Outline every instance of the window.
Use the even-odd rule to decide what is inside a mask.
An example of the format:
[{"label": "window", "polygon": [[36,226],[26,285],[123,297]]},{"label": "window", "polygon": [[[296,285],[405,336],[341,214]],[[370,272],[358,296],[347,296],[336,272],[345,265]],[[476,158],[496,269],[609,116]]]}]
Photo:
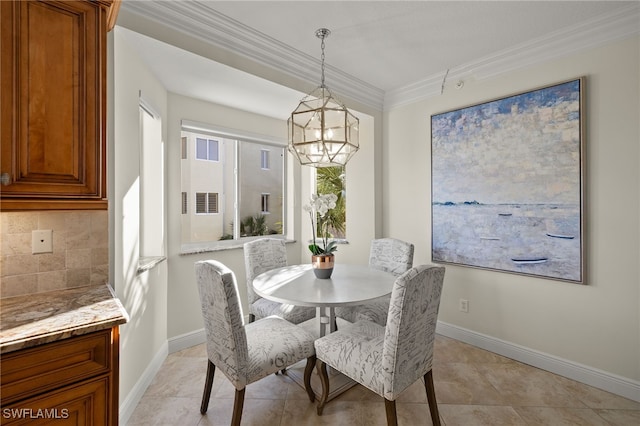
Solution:
[{"label": "window", "polygon": [[145,101],[140,97],[139,103],[140,160],[139,225],[139,251],[140,257],[164,256],[164,150],[162,138],[162,121],[159,114]]},{"label": "window", "polygon": [[200,138],[196,138],[196,158],[200,160],[219,161],[219,140]]},{"label": "window", "polygon": [[182,197],[182,215],[187,214],[188,210],[188,201],[187,192],[182,191],[184,192],[181,193]]},{"label": "window", "polygon": [[225,246],[228,240],[237,240],[247,237],[266,235],[283,235],[285,219],[285,156],[286,142],[265,136],[245,133],[230,129],[222,129],[183,120],[181,137],[187,138],[189,147],[195,147],[197,154],[182,162],[181,179],[181,192],[195,194],[195,209],[181,216],[183,251],[187,252],[194,248]]},{"label": "window", "polygon": [[267,150],[261,150],[261,169],[266,170],[270,169],[269,162],[269,151]]},{"label": "window", "polygon": [[338,198],[336,202],[336,207],[328,212],[329,222],[329,232],[332,238],[337,239],[342,239],[346,238],[346,187],[344,167],[324,167],[322,168],[316,168],[316,192],[319,194],[326,194],[331,193],[335,194]]},{"label": "window", "polygon": [[218,193],[196,193],[196,214],[211,214],[218,213]]}]

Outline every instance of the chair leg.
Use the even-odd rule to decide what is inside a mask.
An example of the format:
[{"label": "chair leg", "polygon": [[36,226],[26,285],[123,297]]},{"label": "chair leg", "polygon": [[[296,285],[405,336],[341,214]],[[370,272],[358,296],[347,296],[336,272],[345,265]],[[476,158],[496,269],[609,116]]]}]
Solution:
[{"label": "chair leg", "polygon": [[215,366],[209,359],[208,361],[207,370],[205,384],[204,388],[202,401],[200,410],[201,414],[205,414],[208,408],[215,372]]},{"label": "chair leg", "polygon": [[385,408],[387,421],[387,425],[390,426],[397,426],[397,417],[395,400],[389,400],[385,398]]},{"label": "chair leg", "polygon": [[305,389],[308,395],[311,402],[315,402],[315,395],[311,386],[311,375],[313,371],[313,367],[315,366],[316,362],[316,356],[314,355],[308,358],[307,357],[307,362],[305,367],[304,376],[304,381]]},{"label": "chair leg", "polygon": [[246,387],[240,390],[236,390],[235,395],[233,411],[231,426],[240,426],[243,408],[245,392]]},{"label": "chair leg", "polygon": [[329,392],[329,381],[326,364],[322,361],[318,359],[316,363],[317,372],[318,372],[322,385],[323,392],[317,406],[317,414],[321,416],[324,406],[327,401]]},{"label": "chair leg", "polygon": [[436,400],[433,378],[432,369],[425,374],[424,379],[426,393],[431,416],[433,425],[436,426],[440,426],[440,420],[438,408]]}]

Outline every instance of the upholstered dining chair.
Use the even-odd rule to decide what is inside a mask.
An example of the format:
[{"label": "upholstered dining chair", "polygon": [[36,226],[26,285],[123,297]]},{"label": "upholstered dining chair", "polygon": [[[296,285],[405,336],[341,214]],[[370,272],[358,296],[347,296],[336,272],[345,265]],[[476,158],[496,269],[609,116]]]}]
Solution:
[{"label": "upholstered dining chair", "polygon": [[395,399],[407,388],[419,379],[423,378],[433,425],[440,425],[432,372],[433,353],[436,324],[445,270],[442,266],[420,265],[409,270],[397,278],[393,286],[386,328],[370,321],[361,320],[315,341],[318,373],[322,384],[323,392],[317,407],[318,415],[321,415],[329,393],[329,380],[327,374],[327,365],[351,378],[384,398],[388,425],[397,425],[397,420]]},{"label": "upholstered dining chair", "polygon": [[236,281],[235,274],[222,263],[212,260],[195,262],[195,269],[205,327],[208,364],[200,412],[205,415],[208,407],[216,368],[222,371],[236,389],[231,425],[240,425],[243,408],[245,389],[247,385],[307,358],[304,376],[305,388],[311,401],[316,399],[310,384],[311,373],[315,364],[314,336],[305,330],[281,318],[273,316],[257,320],[245,326]]},{"label": "upholstered dining chair", "polygon": [[[414,245],[408,242],[393,238],[380,238],[372,241],[370,246],[369,265],[372,268],[388,272],[398,276],[410,269],[413,265]],[[372,321],[382,326],[386,324],[390,299],[390,295],[370,301],[365,304],[357,306],[336,308],[336,317],[341,318],[353,323],[359,320],[367,320]]]},{"label": "upholstered dining chair", "polygon": [[315,317],[316,312],[314,307],[304,307],[280,303],[265,299],[256,294],[253,288],[253,281],[255,277],[264,272],[287,265],[285,241],[281,239],[269,238],[263,238],[244,243],[244,251],[249,309],[249,322],[253,322],[257,318],[264,318],[272,315],[276,315],[294,324],[298,324]]}]

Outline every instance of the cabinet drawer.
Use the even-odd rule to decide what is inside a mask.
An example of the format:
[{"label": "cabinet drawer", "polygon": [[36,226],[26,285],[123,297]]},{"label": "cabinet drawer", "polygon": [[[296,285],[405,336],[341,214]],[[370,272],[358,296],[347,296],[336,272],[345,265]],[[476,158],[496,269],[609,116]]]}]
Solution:
[{"label": "cabinet drawer", "polygon": [[110,372],[112,366],[111,329],[71,338],[35,347],[4,354],[0,360],[2,407],[12,402],[97,375]]}]

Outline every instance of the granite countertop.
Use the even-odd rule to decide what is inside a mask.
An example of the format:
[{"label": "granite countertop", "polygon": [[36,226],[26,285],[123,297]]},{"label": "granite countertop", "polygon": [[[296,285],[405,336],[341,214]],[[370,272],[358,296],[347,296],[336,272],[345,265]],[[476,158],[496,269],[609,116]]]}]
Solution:
[{"label": "granite countertop", "polygon": [[94,285],[48,292],[0,299],[0,353],[5,353],[113,327],[128,322],[128,315],[121,303],[116,297],[111,287],[107,285]]}]

